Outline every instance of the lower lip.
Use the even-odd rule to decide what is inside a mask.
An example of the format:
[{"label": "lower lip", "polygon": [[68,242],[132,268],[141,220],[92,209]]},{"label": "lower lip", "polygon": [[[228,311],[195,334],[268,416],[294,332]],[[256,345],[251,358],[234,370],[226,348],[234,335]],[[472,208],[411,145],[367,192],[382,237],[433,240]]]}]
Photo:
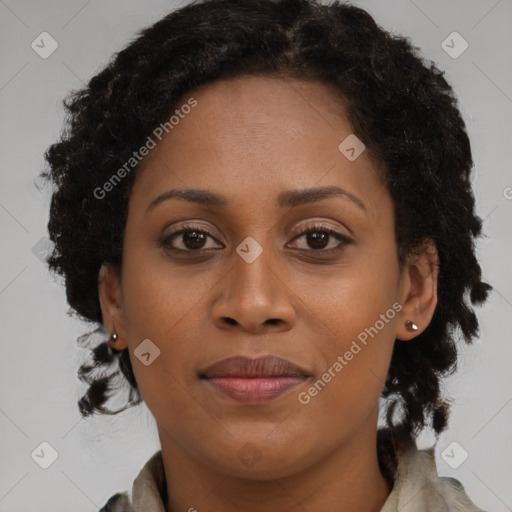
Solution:
[{"label": "lower lip", "polygon": [[217,390],[239,402],[250,405],[264,404],[284,395],[304,382],[305,378],[297,377],[255,377],[251,378],[231,377],[215,377],[205,379],[209,384]]}]

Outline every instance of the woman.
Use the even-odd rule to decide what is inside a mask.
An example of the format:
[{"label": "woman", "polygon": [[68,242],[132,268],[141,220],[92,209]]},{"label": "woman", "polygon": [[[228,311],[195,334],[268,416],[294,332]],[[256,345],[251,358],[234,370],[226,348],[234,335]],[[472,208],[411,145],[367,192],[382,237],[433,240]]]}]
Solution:
[{"label": "woman", "polygon": [[[458,327],[468,343],[479,333],[473,306],[484,302],[491,287],[483,281],[473,245],[481,230],[470,182],[472,163],[470,144],[451,88],[435,65],[424,62],[410,43],[381,29],[364,10],[345,4],[322,5],[312,0],[207,0],[183,6],[145,30],[66,103],[69,114],[67,130],[47,152],[47,177],[55,183],[48,228],[56,249],[49,259],[50,267],[65,277],[68,302],[84,319],[98,323],[104,338],[93,351],[93,363],[80,368],[79,377],[91,386],[79,404],[82,415],[119,412],[105,409],[117,365],[131,388],[129,406],[144,401],[155,418],[161,446],[140,472],[129,495],[117,492],[101,510],[149,512],[206,511],[478,511],[457,480],[437,477],[432,449],[418,451],[414,438],[427,425],[438,435],[447,425],[448,406],[440,391],[440,378],[455,367],[457,356],[454,333]],[[380,397],[387,424],[378,430]]]}]

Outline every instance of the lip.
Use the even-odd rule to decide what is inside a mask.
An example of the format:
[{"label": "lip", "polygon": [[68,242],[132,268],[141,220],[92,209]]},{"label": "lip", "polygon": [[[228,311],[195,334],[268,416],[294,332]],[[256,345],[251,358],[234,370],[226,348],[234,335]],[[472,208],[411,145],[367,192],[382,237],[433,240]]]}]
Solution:
[{"label": "lip", "polygon": [[310,375],[303,369],[284,359],[273,356],[265,356],[253,359],[241,356],[235,356],[220,361],[210,366],[200,373],[199,377],[217,391],[241,403],[251,405],[263,404],[281,397],[304,382]]}]

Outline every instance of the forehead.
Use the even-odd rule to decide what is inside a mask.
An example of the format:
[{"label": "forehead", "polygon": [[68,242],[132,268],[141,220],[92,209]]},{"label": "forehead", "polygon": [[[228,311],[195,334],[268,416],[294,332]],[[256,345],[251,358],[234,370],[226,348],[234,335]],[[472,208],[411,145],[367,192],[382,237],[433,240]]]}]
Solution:
[{"label": "forehead", "polygon": [[201,86],[195,90],[194,95],[199,101],[203,100],[205,104],[202,108],[210,113],[225,119],[234,116],[253,120],[273,118],[277,110],[284,117],[288,111],[290,121],[296,120],[298,112],[304,112],[304,118],[320,116],[325,122],[330,123],[326,117],[340,117],[345,115],[344,101],[339,91],[332,86],[316,80],[301,80],[290,78],[244,75],[233,79],[221,80]]},{"label": "forehead", "polygon": [[138,173],[138,192],[146,196],[156,195],[170,188],[199,188],[221,191],[226,195],[255,201],[263,197],[270,198],[269,191],[273,191],[272,198],[279,190],[307,188],[318,186],[341,185],[357,194],[366,194],[369,187],[378,188],[377,173],[369,157],[364,153],[354,161],[349,161],[340,151],[338,145],[353,132],[341,99],[331,87],[319,82],[303,82],[298,80],[248,76],[219,81],[201,87],[183,96],[177,107],[178,112],[192,97],[196,104],[192,109],[184,109],[171,130],[163,136],[142,163]]}]

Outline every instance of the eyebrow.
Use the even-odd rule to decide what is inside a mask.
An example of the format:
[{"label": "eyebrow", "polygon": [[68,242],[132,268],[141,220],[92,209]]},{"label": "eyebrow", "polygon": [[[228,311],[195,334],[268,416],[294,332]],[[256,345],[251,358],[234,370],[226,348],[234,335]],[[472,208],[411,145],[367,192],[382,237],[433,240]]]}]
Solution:
[{"label": "eyebrow", "polygon": [[[366,212],[366,208],[363,202],[359,198],[343,188],[335,186],[320,187],[307,189],[286,191],[282,192],[278,195],[278,205],[283,208],[286,207],[294,207],[309,203],[318,201],[332,197],[342,197],[351,201]],[[151,201],[146,210],[147,213],[159,204],[170,199],[178,199],[215,208],[226,208],[228,204],[227,197],[202,189],[172,189],[161,194]]]}]

